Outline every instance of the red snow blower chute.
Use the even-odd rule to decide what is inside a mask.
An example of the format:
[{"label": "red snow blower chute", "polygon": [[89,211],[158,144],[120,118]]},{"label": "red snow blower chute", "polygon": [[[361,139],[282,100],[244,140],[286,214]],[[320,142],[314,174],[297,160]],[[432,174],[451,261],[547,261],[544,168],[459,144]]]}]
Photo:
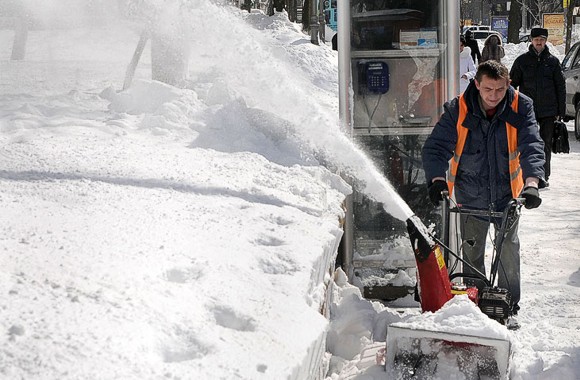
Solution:
[{"label": "red snow blower chute", "polygon": [[429,236],[427,229],[418,217],[414,215],[407,220],[407,228],[416,259],[419,296],[422,310],[427,311],[434,312],[438,310],[448,301],[452,298],[451,285],[447,268],[440,246]]},{"label": "red snow blower chute", "polygon": [[[423,312],[436,312],[457,294],[466,294],[479,308],[488,317],[504,325],[511,314],[511,294],[505,289],[495,286],[496,276],[501,260],[501,253],[504,237],[519,218],[523,199],[512,199],[503,213],[460,208],[449,209],[449,199],[446,195],[443,207],[443,220],[449,220],[449,214],[453,212],[501,221],[496,231],[495,248],[489,278],[472,266],[433,235],[428,230],[418,217],[414,215],[407,220],[407,227],[417,266],[417,295]],[[387,369],[390,374],[396,373],[399,379],[431,379],[436,370],[435,357],[443,352],[447,355],[454,350],[458,354],[457,369],[466,375],[462,370],[467,362],[475,360],[480,362],[475,369],[471,368],[466,378],[475,378],[505,379],[508,375],[511,344],[508,339],[497,339],[483,336],[426,330],[398,326],[389,326],[387,334]],[[448,273],[449,254],[470,269],[470,273]],[[462,278],[471,282],[480,284],[479,288],[455,283],[455,278]]]}]

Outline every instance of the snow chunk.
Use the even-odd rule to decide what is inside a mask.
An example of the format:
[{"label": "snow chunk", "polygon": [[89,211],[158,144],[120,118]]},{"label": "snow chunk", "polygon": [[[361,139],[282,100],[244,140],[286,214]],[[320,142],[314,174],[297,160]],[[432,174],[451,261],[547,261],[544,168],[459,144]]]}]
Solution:
[{"label": "snow chunk", "polygon": [[491,319],[487,316],[465,295],[458,295],[449,300],[442,308],[434,313],[428,312],[409,318],[407,321],[393,324],[393,326],[414,329],[445,332],[505,340],[510,340],[510,336],[506,327]]},{"label": "snow chunk", "polygon": [[126,90],[119,93],[110,90],[106,90],[101,93],[101,97],[111,102],[109,108],[116,112],[123,112],[131,114],[151,113],[155,113],[163,104],[172,102],[178,99],[182,96],[182,90],[164,83],[152,80],[135,80],[132,86]]}]

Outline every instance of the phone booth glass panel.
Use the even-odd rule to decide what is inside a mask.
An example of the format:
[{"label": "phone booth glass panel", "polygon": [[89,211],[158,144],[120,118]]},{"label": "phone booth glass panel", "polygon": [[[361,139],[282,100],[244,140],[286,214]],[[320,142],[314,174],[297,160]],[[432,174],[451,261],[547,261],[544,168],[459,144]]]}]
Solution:
[{"label": "phone booth glass panel", "polygon": [[[427,225],[438,220],[439,215],[429,202],[421,158],[421,149],[425,140],[440,116],[443,105],[447,97],[443,70],[445,50],[443,0],[414,0],[400,1],[378,0],[350,0],[350,53],[353,97],[352,102],[352,136],[411,208]],[[369,278],[386,277],[385,271],[395,273],[402,269],[407,270],[413,277],[415,264],[404,223],[386,213],[381,205],[355,190],[353,210],[354,232],[354,262],[355,274],[364,284]],[[365,295],[374,298],[390,298],[367,292],[365,283]],[[380,262],[373,263],[373,258],[380,258]]]}]

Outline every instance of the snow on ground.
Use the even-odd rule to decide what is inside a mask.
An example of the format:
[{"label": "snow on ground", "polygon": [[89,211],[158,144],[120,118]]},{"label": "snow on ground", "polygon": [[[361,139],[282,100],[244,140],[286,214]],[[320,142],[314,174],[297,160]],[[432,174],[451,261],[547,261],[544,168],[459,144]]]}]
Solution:
[{"label": "snow on ground", "polygon": [[[320,158],[366,182],[366,191],[382,201],[396,217],[405,218],[409,212],[363,155],[338,131],[337,56],[328,45],[317,47],[281,14],[268,17],[202,1],[193,1],[187,15],[194,35],[188,88],[179,89],[150,80],[149,48],[145,50],[131,88],[119,93],[142,26],[109,18],[106,23],[62,25],[69,15],[58,13],[60,28],[30,30],[25,61],[9,61],[13,31],[0,28],[0,311],[0,378],[47,379],[261,379],[307,379],[316,365],[308,362],[327,335],[328,379],[385,379],[384,367],[374,364],[374,351],[384,345],[387,324],[418,317],[416,307],[400,311],[361,298],[359,289],[347,283],[343,272],[335,272],[330,323],[318,312],[325,307],[323,289],[330,276],[316,269],[332,259],[340,233],[341,202],[351,189],[340,177],[318,164]],[[541,208],[524,212],[521,225],[523,271],[522,330],[509,333],[516,349],[512,367],[513,379],[575,379],[580,372],[578,307],[580,262],[575,252],[579,222],[574,204],[580,146],[573,140],[571,154],[554,157],[554,171]],[[507,62],[526,45],[506,46]]]},{"label": "snow on ground", "polygon": [[[179,89],[150,80],[149,48],[143,58],[132,87],[119,94],[126,68],[140,35],[134,24],[125,22],[94,26],[30,31],[25,62],[9,62],[13,31],[0,29],[0,293],[1,317],[0,379],[117,379],[306,378],[311,352],[323,346],[327,321],[321,313],[328,276],[316,270],[331,262],[340,235],[341,202],[351,189],[342,179],[318,164],[310,147],[293,136],[294,125],[309,112],[322,128],[336,112],[336,58],[331,49],[316,49],[281,16],[269,19],[257,14],[253,25],[243,21],[241,12],[207,3],[192,11],[193,22],[208,14],[236,29],[240,38],[215,49],[225,34],[198,34],[189,89]],[[306,67],[312,53],[328,70],[295,68],[294,58]],[[258,31],[260,22],[272,32]],[[276,74],[293,78],[276,80]],[[285,92],[297,99],[281,97]]]}]

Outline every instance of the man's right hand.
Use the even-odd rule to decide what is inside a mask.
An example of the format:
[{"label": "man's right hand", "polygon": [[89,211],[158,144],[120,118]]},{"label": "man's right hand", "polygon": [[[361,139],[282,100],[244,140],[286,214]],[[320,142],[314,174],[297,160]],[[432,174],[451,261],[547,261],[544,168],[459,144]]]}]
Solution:
[{"label": "man's right hand", "polygon": [[538,188],[530,186],[526,187],[526,189],[525,187],[520,196],[525,199],[525,208],[527,209],[531,209],[539,207],[542,202],[541,197],[540,199]]},{"label": "man's right hand", "polygon": [[434,180],[428,188],[429,192],[429,197],[432,203],[437,206],[443,199],[442,191],[449,191],[447,184],[447,182],[443,180]]}]

